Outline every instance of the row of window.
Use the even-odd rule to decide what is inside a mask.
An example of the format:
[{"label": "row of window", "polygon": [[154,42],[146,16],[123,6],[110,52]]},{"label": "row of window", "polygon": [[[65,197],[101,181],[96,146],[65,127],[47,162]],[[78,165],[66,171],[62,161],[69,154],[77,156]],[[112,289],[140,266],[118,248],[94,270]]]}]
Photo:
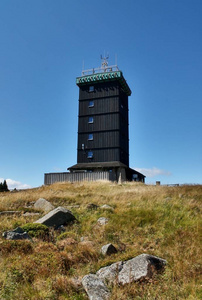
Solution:
[{"label": "row of window", "polygon": [[[93,153],[92,151],[88,151],[87,158],[92,159],[93,157]],[[90,100],[88,106],[90,108],[94,107],[94,101],[92,100]],[[88,123],[93,123],[94,121],[94,120],[93,116],[90,116],[88,120]],[[88,135],[88,139],[89,141],[93,140],[93,134],[91,133],[89,134]],[[89,86],[89,92],[94,92],[94,86]]]}]

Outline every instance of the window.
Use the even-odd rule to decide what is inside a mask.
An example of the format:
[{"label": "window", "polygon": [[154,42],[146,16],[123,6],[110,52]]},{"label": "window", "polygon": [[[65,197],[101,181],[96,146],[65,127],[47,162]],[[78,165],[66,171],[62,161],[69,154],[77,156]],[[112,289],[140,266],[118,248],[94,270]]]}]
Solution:
[{"label": "window", "polygon": [[93,117],[91,117],[93,116],[89,117],[88,122],[89,123],[93,123],[94,121]]},{"label": "window", "polygon": [[94,92],[94,86],[89,86],[89,92]]},{"label": "window", "polygon": [[89,101],[88,107],[91,108],[89,107],[94,107],[94,101]]},{"label": "window", "polygon": [[93,140],[93,134],[91,133],[89,134],[88,135],[88,140]]},{"label": "window", "polygon": [[88,155],[87,158],[93,158],[93,152],[92,151],[88,151]]}]

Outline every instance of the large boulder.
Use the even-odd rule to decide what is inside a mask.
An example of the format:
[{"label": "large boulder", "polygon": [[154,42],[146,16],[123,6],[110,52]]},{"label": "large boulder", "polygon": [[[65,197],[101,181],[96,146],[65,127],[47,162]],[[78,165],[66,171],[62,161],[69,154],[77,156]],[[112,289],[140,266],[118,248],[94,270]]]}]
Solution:
[{"label": "large boulder", "polygon": [[123,262],[121,261],[114,263],[106,267],[104,267],[97,271],[96,275],[101,279],[110,284],[115,283],[116,283],[118,276],[119,272],[122,270],[123,266]]},{"label": "large boulder", "polygon": [[83,277],[82,282],[83,287],[88,295],[89,299],[92,300],[105,300],[109,299],[111,294],[108,288],[105,284],[103,280],[98,277],[97,275],[93,274],[88,274]]},{"label": "large boulder", "polygon": [[24,231],[21,227],[17,227],[17,228],[11,231],[7,231],[2,234],[5,239],[12,240],[24,240],[26,239],[31,240],[31,239],[27,232]]},{"label": "large boulder", "polygon": [[44,224],[44,225],[52,227],[57,228],[62,225],[65,225],[71,222],[76,220],[76,219],[72,213],[72,212],[62,207],[58,207],[51,211],[43,217],[33,223],[37,223]]},{"label": "large boulder", "polygon": [[43,198],[40,198],[35,202],[34,207],[35,209],[42,210],[45,212],[48,212],[54,209],[54,207],[50,202]]},{"label": "large boulder", "polygon": [[125,262],[122,269],[119,273],[118,278],[118,282],[123,285],[131,282],[136,281],[142,278],[151,278],[154,272],[158,272],[164,269],[164,267],[166,264],[166,260],[162,259],[158,257],[146,254],[142,254],[138,256]]},{"label": "large boulder", "polygon": [[90,300],[102,300],[109,299],[110,295],[109,290],[107,286],[108,285],[122,284],[122,285],[145,278],[151,278],[154,273],[158,273],[163,271],[164,267],[166,264],[166,260],[162,259],[158,257],[147,254],[142,254],[127,261],[120,261],[112,264],[106,267],[104,267],[97,271],[96,275],[94,274],[90,274],[83,277],[82,282],[84,288],[87,293]]},{"label": "large boulder", "polygon": [[117,248],[116,250],[115,246],[110,243],[109,244],[102,246],[101,251],[102,254],[105,255],[110,255],[116,253],[117,253]]}]

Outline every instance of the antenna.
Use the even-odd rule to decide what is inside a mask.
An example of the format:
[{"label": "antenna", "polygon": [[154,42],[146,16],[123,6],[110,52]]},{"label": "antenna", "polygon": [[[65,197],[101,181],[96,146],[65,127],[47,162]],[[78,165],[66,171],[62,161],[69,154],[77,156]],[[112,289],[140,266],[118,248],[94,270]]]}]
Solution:
[{"label": "antenna", "polygon": [[105,70],[103,71],[106,72],[106,69],[108,65],[109,54],[108,53],[106,57],[104,54],[104,58],[101,54],[100,56],[102,61],[101,65],[101,69]]}]

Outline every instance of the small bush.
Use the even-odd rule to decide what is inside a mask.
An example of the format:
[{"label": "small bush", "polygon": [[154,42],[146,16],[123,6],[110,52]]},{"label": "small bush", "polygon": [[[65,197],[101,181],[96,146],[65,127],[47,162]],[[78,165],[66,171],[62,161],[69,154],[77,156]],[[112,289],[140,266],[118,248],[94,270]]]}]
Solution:
[{"label": "small bush", "polygon": [[61,233],[57,238],[58,241],[68,238],[72,238],[76,240],[76,238],[77,238],[75,233],[71,232],[63,232],[65,233]]},{"label": "small bush", "polygon": [[44,238],[49,236],[49,229],[46,225],[35,223],[28,223],[20,227],[25,231],[32,237],[40,238]]}]

